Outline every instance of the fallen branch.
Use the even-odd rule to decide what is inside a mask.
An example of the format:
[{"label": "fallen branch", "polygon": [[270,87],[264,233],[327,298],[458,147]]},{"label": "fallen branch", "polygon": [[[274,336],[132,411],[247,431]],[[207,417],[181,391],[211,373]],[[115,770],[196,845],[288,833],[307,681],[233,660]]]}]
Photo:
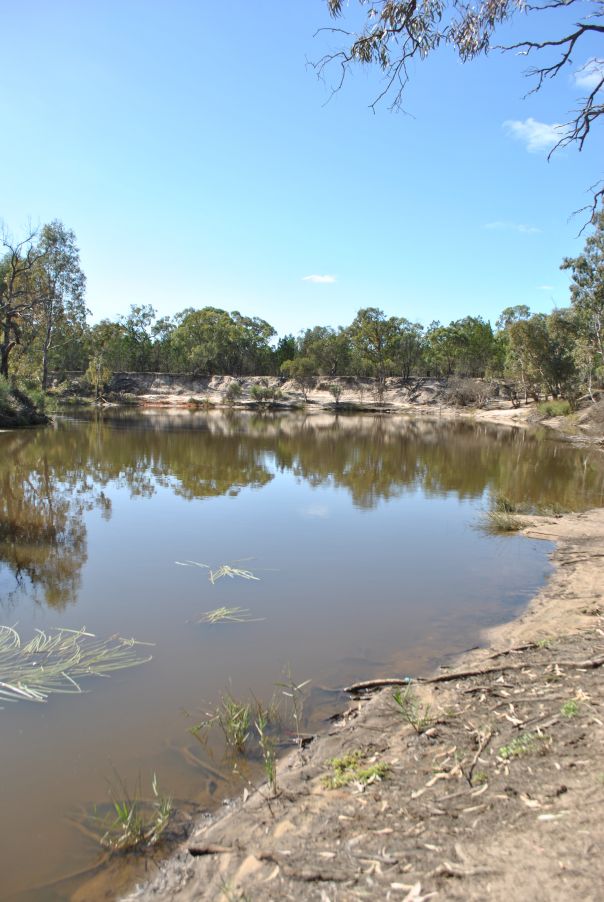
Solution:
[{"label": "fallen branch", "polygon": [[407,685],[413,682],[429,684],[448,682],[499,672],[525,670],[530,668],[541,667],[547,668],[553,666],[587,670],[596,669],[604,665],[604,656],[583,661],[558,661],[536,662],[513,664],[504,664],[487,668],[478,668],[470,670],[445,673],[429,678],[421,678],[413,679],[409,677],[402,678],[383,678],[356,683],[344,688],[343,691],[351,694],[364,691],[371,691],[382,687]]},{"label": "fallen branch", "polygon": [[218,854],[226,854],[231,853],[235,850],[233,848],[210,843],[205,845],[193,845],[188,847],[189,854],[195,857]]}]

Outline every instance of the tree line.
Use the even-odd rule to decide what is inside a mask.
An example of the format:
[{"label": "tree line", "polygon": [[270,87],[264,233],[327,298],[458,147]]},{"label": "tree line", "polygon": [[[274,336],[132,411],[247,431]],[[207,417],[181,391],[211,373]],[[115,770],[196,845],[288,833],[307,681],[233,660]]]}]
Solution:
[{"label": "tree line", "polygon": [[426,326],[399,316],[388,316],[376,306],[361,308],[349,325],[336,328],[318,325],[294,335],[279,336],[266,320],[209,306],[160,317],[150,304],[132,305],[127,314],[90,325],[85,302],[85,281],[74,233],[56,220],[15,244],[4,234],[0,270],[0,375],[17,377],[30,387],[48,388],[49,372],[83,371],[94,386],[106,382],[112,372],[159,372],[204,375],[277,375],[294,379],[303,389],[317,377],[333,378],[339,376],[373,377],[380,388],[388,377],[461,377],[506,378],[519,385],[527,397],[551,396],[572,399],[604,385],[604,214],[602,210],[580,256],[563,260],[562,268],[571,271],[570,305],[547,314],[533,313],[524,303],[505,308],[494,325],[479,316],[465,316],[446,325],[436,321]]}]

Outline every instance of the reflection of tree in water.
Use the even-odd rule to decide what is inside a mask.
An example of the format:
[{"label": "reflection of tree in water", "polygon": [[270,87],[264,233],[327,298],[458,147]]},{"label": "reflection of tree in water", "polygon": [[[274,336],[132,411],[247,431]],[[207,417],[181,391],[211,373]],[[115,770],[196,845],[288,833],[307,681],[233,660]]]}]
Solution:
[{"label": "reflection of tree in water", "polygon": [[60,608],[75,600],[79,586],[81,569],[87,557],[86,536],[83,512],[100,503],[107,516],[110,512],[109,501],[101,494],[96,495],[83,474],[63,465],[43,432],[37,432],[3,437],[0,465],[0,560],[15,579],[15,590],[28,588],[37,599],[41,595],[49,606]]},{"label": "reflection of tree in water", "polygon": [[261,488],[272,480],[275,470],[290,471],[313,486],[334,486],[349,491],[355,505],[366,509],[419,487],[428,495],[454,494],[461,498],[480,498],[486,492],[506,494],[512,501],[561,505],[575,510],[604,503],[604,463],[598,452],[557,444],[525,431],[425,419],[316,415],[263,416],[239,414],[193,414],[189,417],[160,414],[133,418],[112,414],[84,423],[58,424],[57,428],[0,436],[0,558],[18,584],[57,608],[75,600],[87,549],[84,513],[96,507],[108,518],[112,509],[103,489],[109,485],[128,490],[131,496],[149,498],[161,487],[187,500],[238,494],[243,487]]}]

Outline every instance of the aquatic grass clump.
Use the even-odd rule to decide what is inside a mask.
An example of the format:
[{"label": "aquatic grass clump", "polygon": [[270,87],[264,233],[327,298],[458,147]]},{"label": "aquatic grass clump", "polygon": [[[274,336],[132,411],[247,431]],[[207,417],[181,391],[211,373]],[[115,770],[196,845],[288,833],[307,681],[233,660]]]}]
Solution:
[{"label": "aquatic grass clump", "polygon": [[221,578],[227,576],[231,578],[237,577],[248,580],[257,580],[261,579],[255,575],[252,571],[233,567],[228,564],[223,564],[213,570],[209,565],[194,561],[188,560],[186,561],[176,561],[175,564],[181,566],[194,566],[208,570],[208,578],[213,585]]},{"label": "aquatic grass clump", "polygon": [[252,622],[260,622],[266,618],[254,618],[250,616],[251,612],[247,609],[238,607],[228,608],[230,607],[221,607],[210,611],[204,612],[197,622],[201,623],[216,624],[224,622],[235,622],[239,623]]},{"label": "aquatic grass clump", "polygon": [[48,633],[37,629],[37,635],[26,644],[22,644],[20,634],[12,627],[0,625],[0,700],[13,702],[23,700],[45,703],[51,694],[75,694],[83,692],[77,680],[87,676],[107,676],[116,671],[139,665],[151,660],[151,656],[140,651],[140,647],[150,644],[115,636],[105,639],[99,639],[84,630],[57,629]]},{"label": "aquatic grass clump", "polygon": [[172,798],[161,794],[158,785],[157,777],[154,772],[151,785],[153,797],[149,802],[143,799],[139,780],[135,793],[130,793],[124,781],[117,774],[114,784],[110,784],[111,810],[105,817],[94,816],[85,819],[91,823],[90,829],[104,848],[114,853],[124,853],[144,850],[157,844],[168,826],[173,810]]},{"label": "aquatic grass clump", "polygon": [[497,510],[492,510],[486,513],[485,529],[488,531],[496,533],[515,532],[523,528],[525,524],[521,519],[508,512]]},{"label": "aquatic grass clump", "polygon": [[225,738],[226,744],[238,753],[243,753],[250,734],[252,707],[250,702],[241,702],[228,693],[221,697],[220,702],[213,713],[209,713],[206,719],[191,729],[191,733],[198,736],[206,729],[215,724],[219,726]]}]

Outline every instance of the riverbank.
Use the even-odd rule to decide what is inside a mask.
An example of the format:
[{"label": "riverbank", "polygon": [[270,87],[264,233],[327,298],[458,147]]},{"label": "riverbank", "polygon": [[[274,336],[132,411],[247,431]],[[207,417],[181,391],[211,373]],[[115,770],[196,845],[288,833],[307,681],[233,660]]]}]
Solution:
[{"label": "riverbank", "polygon": [[[604,740],[604,697],[601,667],[604,663],[604,509],[555,518],[527,517],[526,535],[556,541],[553,575],[519,619],[487,633],[484,648],[465,654],[451,670],[442,668],[432,679],[417,681],[397,705],[393,686],[368,695],[352,691],[350,706],[330,730],[280,763],[276,798],[265,787],[232,803],[222,816],[203,822],[150,882],[131,893],[127,899],[366,899],[507,899],[598,899],[604,880],[604,770],[601,757]],[[78,900],[98,898],[90,885],[76,894]]]},{"label": "riverbank", "polygon": [[44,425],[50,422],[48,417],[37,409],[29,397],[20,391],[6,385],[0,386],[0,430],[23,428],[40,425]]}]

